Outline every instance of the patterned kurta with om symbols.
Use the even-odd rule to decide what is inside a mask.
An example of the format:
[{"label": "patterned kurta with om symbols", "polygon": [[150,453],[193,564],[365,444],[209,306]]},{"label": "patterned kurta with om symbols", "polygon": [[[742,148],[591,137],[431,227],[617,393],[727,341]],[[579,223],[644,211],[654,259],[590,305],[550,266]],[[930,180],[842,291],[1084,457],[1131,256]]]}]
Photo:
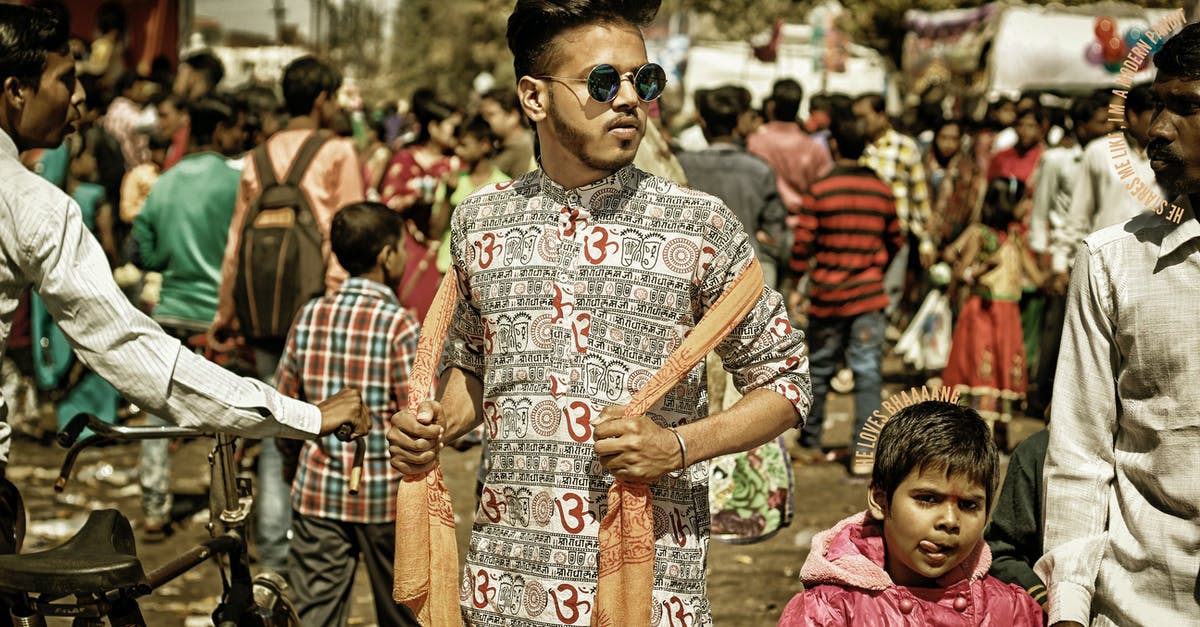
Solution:
[{"label": "patterned kurta with om symbols", "polygon": [[[447,338],[444,366],[456,366],[476,374],[484,383],[483,412],[491,463],[476,516],[460,594],[466,622],[473,625],[590,625],[597,576],[598,532],[612,479],[594,455],[591,422],[608,405],[627,403],[754,255],[738,219],[714,197],[682,188],[629,166],[602,180],[575,190],[565,190],[538,171],[478,191],[459,206],[453,218],[452,251],[461,294]],[[695,464],[685,472],[670,474],[652,485],[656,541],[653,625],[671,627],[711,624],[705,592],[705,567],[709,529],[706,464]],[[749,315],[718,348],[739,389],[771,388],[792,402],[800,416],[807,415],[811,394],[803,335],[790,327],[780,295],[765,290]],[[674,426],[707,416],[702,362],[648,413],[659,425]]]}]

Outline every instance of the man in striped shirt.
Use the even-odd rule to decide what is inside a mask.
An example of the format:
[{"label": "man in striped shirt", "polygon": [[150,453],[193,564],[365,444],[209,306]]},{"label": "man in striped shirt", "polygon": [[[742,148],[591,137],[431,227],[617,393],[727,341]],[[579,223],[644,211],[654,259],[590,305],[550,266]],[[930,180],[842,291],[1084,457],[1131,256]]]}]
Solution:
[{"label": "man in striped shirt", "polygon": [[847,115],[833,122],[831,144],[836,160],[832,173],[812,184],[795,235],[790,265],[794,278],[810,271],[808,329],[813,397],[812,413],[801,431],[800,444],[811,458],[819,453],[825,412],[825,397],[844,353],[855,378],[855,435],[861,431],[872,411],[881,404],[881,367],[888,300],[883,284],[885,268],[901,246],[902,238],[891,187],[869,168],[858,163],[867,142],[864,122]]}]

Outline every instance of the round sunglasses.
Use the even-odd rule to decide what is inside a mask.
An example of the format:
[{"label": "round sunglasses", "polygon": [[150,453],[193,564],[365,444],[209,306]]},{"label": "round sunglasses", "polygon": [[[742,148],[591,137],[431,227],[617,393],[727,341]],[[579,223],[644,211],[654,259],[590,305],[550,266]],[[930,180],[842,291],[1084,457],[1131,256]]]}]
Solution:
[{"label": "round sunglasses", "polygon": [[609,103],[615,99],[620,89],[621,84],[626,78],[630,80],[639,99],[645,102],[656,100],[662,95],[667,81],[664,69],[656,63],[648,63],[635,71],[622,74],[610,64],[601,64],[594,67],[586,78],[565,77],[549,75],[542,75],[535,78],[575,82],[586,82],[589,96],[598,102]]}]

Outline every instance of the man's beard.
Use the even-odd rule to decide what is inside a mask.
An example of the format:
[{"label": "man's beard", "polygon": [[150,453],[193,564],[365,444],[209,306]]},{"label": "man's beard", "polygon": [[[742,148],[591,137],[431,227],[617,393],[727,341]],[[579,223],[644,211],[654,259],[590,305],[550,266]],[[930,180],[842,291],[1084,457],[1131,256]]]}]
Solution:
[{"label": "man's beard", "polygon": [[607,172],[614,172],[632,163],[636,152],[636,147],[639,140],[629,140],[635,147],[634,152],[627,157],[619,157],[607,160],[598,158],[587,151],[588,140],[584,133],[572,126],[558,114],[558,109],[555,105],[553,91],[551,91],[548,110],[551,127],[562,146],[568,153],[576,156],[583,165],[595,170]]}]

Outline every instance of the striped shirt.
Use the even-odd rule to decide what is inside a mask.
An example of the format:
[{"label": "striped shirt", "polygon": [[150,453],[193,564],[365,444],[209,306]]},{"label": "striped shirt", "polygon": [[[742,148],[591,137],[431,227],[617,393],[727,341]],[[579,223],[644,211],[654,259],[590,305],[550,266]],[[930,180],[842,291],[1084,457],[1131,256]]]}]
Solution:
[{"label": "striped shirt", "polygon": [[309,302],[298,312],[276,374],[275,383],[281,393],[318,404],[347,386],[359,389],[372,417],[371,431],[364,441],[367,446],[360,493],[353,496],[348,491],[348,476],[357,443],[343,443],[332,435],[305,443],[300,456],[298,471],[292,487],[292,505],[299,514],[354,523],[385,523],[395,519],[395,498],[401,474],[389,465],[385,435],[390,417],[407,401],[408,379],[416,349],[419,325],[412,313],[402,308],[393,292],[383,284],[360,278],[349,278],[335,292]]},{"label": "striped shirt", "polygon": [[829,176],[814,183],[804,205],[801,226],[795,232],[790,269],[798,275],[812,269],[809,296],[811,302],[809,315],[817,318],[845,317],[882,309],[889,303],[882,284],[885,268],[902,243],[902,239],[891,188],[869,168],[863,166],[849,167],[837,166]]}]

